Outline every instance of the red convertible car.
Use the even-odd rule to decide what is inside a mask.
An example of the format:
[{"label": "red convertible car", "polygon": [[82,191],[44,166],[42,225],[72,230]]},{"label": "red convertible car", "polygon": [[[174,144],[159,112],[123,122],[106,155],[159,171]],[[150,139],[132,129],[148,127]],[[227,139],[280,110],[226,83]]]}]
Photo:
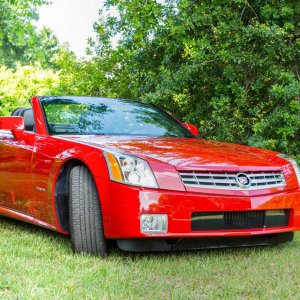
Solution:
[{"label": "red convertible car", "polygon": [[300,229],[300,191],[299,187],[300,173],[297,165],[293,160],[275,152],[244,146],[199,139],[197,128],[193,125],[181,123],[153,104],[127,100],[86,97],[34,97],[31,101],[31,107],[16,108],[10,117],[0,117],[0,214],[35,224],[66,234],[70,234],[74,251],[102,255],[108,253],[108,240],[115,240],[119,248],[130,251],[156,251],[194,249],[235,246],[270,245],[293,240],[293,232]]}]

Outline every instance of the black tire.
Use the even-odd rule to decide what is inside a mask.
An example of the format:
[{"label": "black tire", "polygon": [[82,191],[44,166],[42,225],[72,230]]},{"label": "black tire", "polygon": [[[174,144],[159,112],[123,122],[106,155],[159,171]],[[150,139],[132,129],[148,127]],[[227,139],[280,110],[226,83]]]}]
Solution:
[{"label": "black tire", "polygon": [[105,256],[108,252],[107,240],[105,239],[102,218],[100,203],[98,195],[92,175],[85,166],[76,166],[70,171],[69,190],[69,208],[70,228],[71,240],[74,253],[88,253],[88,254]]}]

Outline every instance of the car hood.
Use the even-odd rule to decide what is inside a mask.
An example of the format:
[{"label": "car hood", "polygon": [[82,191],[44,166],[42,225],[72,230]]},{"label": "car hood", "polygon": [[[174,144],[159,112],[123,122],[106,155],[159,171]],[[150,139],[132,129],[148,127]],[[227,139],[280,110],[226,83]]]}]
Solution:
[{"label": "car hood", "polygon": [[86,136],[61,136],[62,138],[78,142],[109,151],[119,151],[134,155],[147,160],[156,160],[173,165],[176,169],[181,170],[215,169],[238,170],[252,170],[257,169],[262,170],[269,169],[267,170],[277,169],[281,165],[267,157],[271,157],[276,154],[275,152],[232,144],[193,138],[176,138],[166,137],[160,138],[146,137]]}]

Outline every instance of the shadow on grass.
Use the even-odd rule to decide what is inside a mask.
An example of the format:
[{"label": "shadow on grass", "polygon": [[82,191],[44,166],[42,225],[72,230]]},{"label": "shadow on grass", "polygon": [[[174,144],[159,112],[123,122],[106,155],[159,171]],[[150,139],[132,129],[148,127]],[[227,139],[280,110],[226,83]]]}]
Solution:
[{"label": "shadow on grass", "polygon": [[[64,235],[46,228],[42,227],[29,223],[14,219],[4,216],[0,215],[0,226],[6,228],[7,231],[7,229],[11,229],[13,233],[11,234],[15,234],[17,230],[18,231],[20,232],[29,234],[33,236],[36,235],[40,236],[45,239],[51,241],[55,240],[55,242],[56,242],[62,245],[62,246],[69,242],[70,239],[68,235]],[[71,243],[70,246],[71,248]]]},{"label": "shadow on grass", "polygon": [[[209,256],[216,257],[248,255],[255,253],[271,252],[279,253],[285,251],[287,247],[295,246],[295,241],[291,243],[286,243],[270,246],[235,247],[192,250],[163,251],[161,252],[127,252],[119,249],[114,241],[110,241],[110,258],[118,258],[118,259],[125,262],[130,261],[136,261],[142,259],[158,259],[188,258],[195,257],[200,258]],[[32,236],[37,235],[50,242],[55,242],[60,249],[65,254],[70,254],[71,244],[69,236],[41,227],[14,219],[9,218],[4,216],[0,216],[0,226],[4,227],[7,229],[11,229],[14,235],[18,231],[32,235]]]},{"label": "shadow on grass", "polygon": [[202,249],[188,250],[165,251],[159,252],[126,252],[121,250],[116,246],[112,249],[111,254],[125,259],[133,261],[141,259],[156,259],[162,258],[167,259],[189,257],[191,258],[194,257],[201,259],[201,257],[213,256],[218,257],[249,255],[253,253],[272,252],[280,253],[284,251],[286,247],[288,247],[289,243],[284,243],[284,244],[268,246],[231,247],[221,248]]},{"label": "shadow on grass", "polygon": [[275,245],[255,246],[228,247],[218,248],[187,250],[164,251],[160,252],[128,252],[120,250],[116,245],[112,248],[110,254],[114,257],[121,260],[125,264],[129,262],[136,262],[140,260],[167,260],[185,259],[187,260],[196,258],[201,260],[202,259],[206,259],[208,257],[219,259],[220,258],[225,259],[232,257],[245,257],[255,255],[271,255],[283,255],[287,249],[296,248],[296,244],[294,240],[291,244],[290,242]]}]

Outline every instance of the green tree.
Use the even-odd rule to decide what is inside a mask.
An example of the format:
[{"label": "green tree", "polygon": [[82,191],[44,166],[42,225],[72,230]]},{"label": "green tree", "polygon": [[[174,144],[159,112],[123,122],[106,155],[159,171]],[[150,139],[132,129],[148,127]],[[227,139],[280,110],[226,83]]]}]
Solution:
[{"label": "green tree", "polygon": [[[299,119],[300,79],[300,0],[286,0],[245,0],[211,1],[207,0],[195,1],[190,0],[164,1],[108,0],[105,7],[117,11],[117,16],[100,17],[95,26],[98,38],[90,44],[97,58],[94,62],[106,80],[98,83],[106,93],[122,97],[147,99],[162,106],[184,121],[195,123],[203,136],[214,139],[262,146],[295,154],[299,153],[300,145],[300,123]],[[119,40],[115,46],[113,39],[118,33]]]},{"label": "green tree", "polygon": [[16,107],[29,106],[29,100],[36,95],[51,95],[55,94],[59,85],[59,78],[58,74],[51,70],[45,70],[38,65],[26,66],[22,66],[18,65],[15,70],[9,69],[6,67],[0,67],[0,115],[9,115]]},{"label": "green tree", "polygon": [[44,4],[48,4],[48,0],[2,0],[0,3],[0,65],[4,65],[10,67],[15,67],[19,63],[24,65],[39,62],[42,66],[54,68],[56,67],[53,61],[53,57],[57,51],[60,51],[60,46],[58,40],[49,28],[44,28],[38,33],[33,23],[38,19],[37,7]]},{"label": "green tree", "polygon": [[44,0],[28,0],[22,1],[4,0],[0,2],[0,64],[10,66],[14,66],[16,61],[31,61],[34,57],[33,49],[36,42],[36,36],[35,29],[31,22],[38,19],[38,15],[36,9],[37,6],[48,2]]}]

